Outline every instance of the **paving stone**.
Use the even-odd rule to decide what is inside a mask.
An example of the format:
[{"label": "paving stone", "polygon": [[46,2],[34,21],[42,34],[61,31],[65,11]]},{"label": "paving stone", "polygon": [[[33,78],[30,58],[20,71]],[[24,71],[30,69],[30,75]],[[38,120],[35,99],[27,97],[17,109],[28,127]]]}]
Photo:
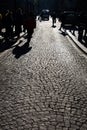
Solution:
[{"label": "paving stone", "polygon": [[[57,20],[57,27],[52,29],[51,24],[51,20],[42,22],[37,21],[37,27],[34,31],[33,35],[30,42],[30,46],[32,46],[31,50],[22,55],[17,59],[13,53],[15,46],[1,53],[0,54],[0,130],[39,130],[87,130],[87,57],[75,47],[73,43],[67,39],[67,36],[63,36],[60,31],[57,30],[60,25]],[[21,51],[26,50],[24,47]],[[24,43],[20,44],[20,46]]]}]

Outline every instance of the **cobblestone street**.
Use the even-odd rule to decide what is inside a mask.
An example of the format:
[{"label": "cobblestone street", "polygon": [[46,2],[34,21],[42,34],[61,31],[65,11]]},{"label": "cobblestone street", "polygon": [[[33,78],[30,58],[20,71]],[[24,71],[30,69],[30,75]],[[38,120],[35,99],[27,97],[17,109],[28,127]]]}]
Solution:
[{"label": "cobblestone street", "polygon": [[0,130],[87,130],[87,56],[83,55],[83,52],[79,51],[78,47],[75,47],[73,42],[71,41],[58,30],[58,27],[52,28],[52,24],[50,19],[50,21],[43,21],[41,22],[37,21],[37,26],[31,39],[30,44],[31,49],[24,54],[17,59],[14,54],[15,46],[5,51],[0,54]]}]

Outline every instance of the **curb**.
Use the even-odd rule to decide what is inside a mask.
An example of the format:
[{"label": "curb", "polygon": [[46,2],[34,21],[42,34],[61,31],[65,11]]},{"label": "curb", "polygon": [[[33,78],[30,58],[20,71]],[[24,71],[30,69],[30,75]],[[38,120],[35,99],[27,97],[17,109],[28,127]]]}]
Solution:
[{"label": "curb", "polygon": [[77,46],[86,54],[87,54],[87,48],[78,41],[75,36],[72,35],[70,31],[69,33],[68,29],[66,32],[68,35]]}]

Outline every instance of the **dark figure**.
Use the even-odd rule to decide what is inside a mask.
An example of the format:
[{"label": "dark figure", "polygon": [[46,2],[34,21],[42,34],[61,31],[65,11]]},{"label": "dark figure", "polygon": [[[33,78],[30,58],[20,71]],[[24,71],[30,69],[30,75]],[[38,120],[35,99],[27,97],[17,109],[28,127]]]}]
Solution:
[{"label": "dark figure", "polygon": [[15,33],[19,39],[20,35],[20,34],[22,30],[23,19],[22,10],[19,8],[16,13],[15,16]]},{"label": "dark figure", "polygon": [[75,35],[75,32],[77,24],[77,14],[75,13],[71,13],[69,19],[71,20],[69,20],[71,25],[70,32],[72,32],[73,35]]},{"label": "dark figure", "polygon": [[62,27],[63,29],[64,27],[66,16],[65,12],[62,12],[59,17],[59,20],[61,23],[59,30],[61,31]]},{"label": "dark figure", "polygon": [[5,39],[8,40],[10,40],[8,39],[12,37],[13,29],[13,21],[12,14],[8,9],[7,12],[5,15],[4,23],[6,30]]},{"label": "dark figure", "polygon": [[78,39],[81,43],[82,42],[83,36],[84,24],[83,13],[81,13],[78,17]]},{"label": "dark figure", "polygon": [[23,15],[23,32],[26,32],[26,24],[25,23],[28,16],[27,15],[24,10]]},{"label": "dark figure", "polygon": [[1,35],[2,23],[2,14],[0,12],[0,33]]},{"label": "dark figure", "polygon": [[78,29],[78,39],[81,43],[82,42],[83,36],[83,26],[81,24]]},{"label": "dark figure", "polygon": [[40,17],[39,15],[38,19],[40,22],[42,21],[43,13],[41,11]]},{"label": "dark figure", "polygon": [[32,35],[33,31],[36,26],[36,21],[33,13],[31,12],[29,13],[27,13],[25,18],[24,21],[24,27],[27,31],[28,35],[27,33],[28,41],[29,42]]},{"label": "dark figure", "polygon": [[52,25],[54,28],[54,23],[56,23],[56,13],[54,11],[52,14]]},{"label": "dark figure", "polygon": [[87,23],[85,26],[85,32],[84,37],[86,37],[87,33]]},{"label": "dark figure", "polygon": [[85,26],[84,30],[85,30],[84,36],[84,40],[87,40],[87,13],[85,14],[84,15],[84,20]]},{"label": "dark figure", "polygon": [[87,24],[85,24],[85,28],[84,39],[86,43],[87,41]]}]

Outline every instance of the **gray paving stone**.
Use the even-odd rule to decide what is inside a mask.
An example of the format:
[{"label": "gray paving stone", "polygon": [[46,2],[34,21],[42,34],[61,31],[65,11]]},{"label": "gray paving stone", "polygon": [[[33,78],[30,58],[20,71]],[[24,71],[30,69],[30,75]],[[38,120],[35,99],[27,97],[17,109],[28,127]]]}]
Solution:
[{"label": "gray paving stone", "polygon": [[58,29],[59,25],[57,21],[57,28],[51,28],[51,20],[49,21],[41,22],[37,21],[37,27],[34,32],[34,33],[30,42],[30,46],[32,46],[32,50],[21,56],[17,60],[12,52],[15,47],[11,48],[0,54],[0,130],[52,130],[87,130],[87,57],[81,52],[68,40],[66,36],[64,37]]}]

